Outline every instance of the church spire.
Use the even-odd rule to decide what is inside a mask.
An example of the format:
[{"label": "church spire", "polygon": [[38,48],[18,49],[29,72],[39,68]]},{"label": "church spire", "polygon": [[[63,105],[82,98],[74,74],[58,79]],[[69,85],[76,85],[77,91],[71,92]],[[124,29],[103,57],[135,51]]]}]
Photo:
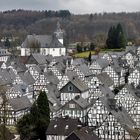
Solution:
[{"label": "church spire", "polygon": [[61,28],[60,23],[61,22],[57,21],[57,27],[55,32],[54,33],[56,37],[60,42],[61,43],[63,44],[63,32]]}]

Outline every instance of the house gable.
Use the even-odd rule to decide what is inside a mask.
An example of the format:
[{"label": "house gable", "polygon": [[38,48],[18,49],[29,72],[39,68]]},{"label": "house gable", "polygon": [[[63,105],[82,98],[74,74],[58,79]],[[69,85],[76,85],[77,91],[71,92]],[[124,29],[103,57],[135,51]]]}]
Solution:
[{"label": "house gable", "polygon": [[78,138],[78,136],[74,133],[73,133],[67,137],[66,140],[80,140],[80,138]]},{"label": "house gable", "polygon": [[60,89],[60,92],[63,93],[81,93],[80,89],[78,89],[70,80],[65,86]]}]

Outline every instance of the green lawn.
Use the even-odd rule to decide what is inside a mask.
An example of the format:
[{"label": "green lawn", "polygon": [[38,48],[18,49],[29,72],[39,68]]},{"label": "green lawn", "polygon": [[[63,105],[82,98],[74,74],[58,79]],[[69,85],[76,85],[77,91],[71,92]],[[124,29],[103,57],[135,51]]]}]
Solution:
[{"label": "green lawn", "polygon": [[[85,51],[87,52],[77,53],[73,55],[73,56],[77,58],[88,58],[90,51]],[[91,54],[94,55],[95,53],[95,51],[91,51]]]}]

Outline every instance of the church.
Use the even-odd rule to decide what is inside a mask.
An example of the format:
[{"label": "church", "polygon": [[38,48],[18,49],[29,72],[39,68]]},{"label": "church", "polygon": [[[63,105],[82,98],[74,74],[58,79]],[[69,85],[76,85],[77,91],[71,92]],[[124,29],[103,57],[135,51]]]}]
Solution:
[{"label": "church", "polygon": [[63,55],[64,57],[66,54],[66,49],[63,43],[63,31],[60,27],[59,21],[57,24],[57,28],[55,32],[51,35],[34,35],[36,34],[31,35],[27,35],[26,39],[24,41],[21,46],[21,56],[28,56],[32,54],[33,53],[39,53],[43,55],[61,56]]}]

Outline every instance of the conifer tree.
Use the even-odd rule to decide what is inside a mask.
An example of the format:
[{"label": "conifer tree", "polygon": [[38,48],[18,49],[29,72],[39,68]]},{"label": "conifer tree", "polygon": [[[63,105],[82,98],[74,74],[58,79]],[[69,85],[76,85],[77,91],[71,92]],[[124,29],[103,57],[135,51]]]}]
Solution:
[{"label": "conifer tree", "polygon": [[20,135],[21,140],[34,140],[38,139],[42,140],[46,140],[46,136],[45,134],[50,121],[50,112],[49,105],[46,93],[41,91],[38,97],[38,98],[34,103],[31,108],[30,113],[29,113],[25,115],[18,121],[17,125],[17,129]]}]

